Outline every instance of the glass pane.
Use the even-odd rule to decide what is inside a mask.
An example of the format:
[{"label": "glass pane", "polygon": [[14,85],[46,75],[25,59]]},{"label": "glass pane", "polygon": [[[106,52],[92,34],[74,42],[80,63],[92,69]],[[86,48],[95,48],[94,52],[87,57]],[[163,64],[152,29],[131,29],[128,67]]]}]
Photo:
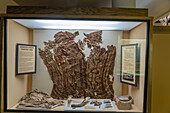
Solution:
[{"label": "glass pane", "polygon": [[45,110],[54,111],[52,110],[61,111],[96,111],[129,112],[143,112],[144,98],[144,94],[145,76],[145,70],[147,31],[147,22],[133,21],[93,20],[72,20],[28,19],[7,19],[7,96],[7,110]]}]

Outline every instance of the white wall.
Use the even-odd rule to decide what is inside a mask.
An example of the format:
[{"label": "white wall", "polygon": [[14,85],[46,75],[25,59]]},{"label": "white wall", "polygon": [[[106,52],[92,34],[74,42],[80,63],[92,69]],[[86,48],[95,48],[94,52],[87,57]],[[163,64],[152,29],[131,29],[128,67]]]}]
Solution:
[{"label": "white wall", "polygon": [[152,17],[157,18],[167,12],[170,11],[170,0],[136,0],[136,8],[148,8],[149,17],[150,16],[154,16]]},{"label": "white wall", "polygon": [[115,8],[136,8],[136,0],[112,0],[112,7]]},{"label": "white wall", "polygon": [[[101,46],[106,48],[108,46],[106,45],[111,45],[111,44],[117,47],[117,53],[115,65],[114,76],[115,76],[114,85],[115,94],[117,95],[121,95],[121,87],[119,73],[118,68],[119,64],[118,66],[119,58],[121,58],[117,56],[119,56],[118,47],[118,38],[119,40],[122,36],[122,31],[103,31],[102,38],[103,36],[103,43]],[[51,94],[52,87],[53,85],[49,75],[46,67],[43,63],[42,59],[40,57],[38,52],[37,55],[37,73],[33,75],[33,80],[32,89],[38,88],[37,89],[41,90],[40,91],[48,92],[47,93]],[[43,41],[54,40],[54,36],[57,32],[62,31],[60,30],[34,30],[33,35],[34,41],[33,39],[34,44],[36,44],[38,48],[44,49]],[[61,30],[63,31],[68,31],[74,33],[75,31],[79,31],[79,37],[78,35],[75,39],[75,41],[78,41],[78,39],[82,40],[85,36],[84,37],[83,33],[90,33],[95,31],[84,30]],[[86,46],[86,50],[84,52],[88,55],[90,51],[89,51]]]},{"label": "white wall", "polygon": [[8,20],[7,33],[7,96],[8,100],[7,103],[8,108],[9,108],[15,105],[23,95],[25,95],[27,91],[27,75],[15,75],[16,61],[16,44],[19,43],[28,44],[29,42],[29,29],[26,28],[11,20]]}]

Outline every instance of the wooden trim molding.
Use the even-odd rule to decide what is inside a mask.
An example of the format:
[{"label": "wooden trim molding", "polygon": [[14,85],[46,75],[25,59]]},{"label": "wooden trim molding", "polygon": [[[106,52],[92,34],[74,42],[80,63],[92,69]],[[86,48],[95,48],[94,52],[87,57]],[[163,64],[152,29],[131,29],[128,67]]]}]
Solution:
[{"label": "wooden trim molding", "polygon": [[170,26],[154,26],[153,29],[153,34],[170,34]]},{"label": "wooden trim molding", "polygon": [[[32,90],[32,74],[29,74],[27,80],[27,92],[31,92]],[[29,29],[29,44],[31,44],[32,46],[33,42],[33,29]]]},{"label": "wooden trim molding", "polygon": [[90,7],[86,8],[53,8],[41,6],[7,6],[7,14],[48,14],[65,15],[91,15],[112,16],[148,16],[148,9],[144,9],[140,8],[141,9],[133,8],[94,8]]},{"label": "wooden trim molding", "polygon": [[1,14],[0,15],[0,112],[4,111],[3,110],[3,59],[2,61],[3,57],[3,18]]},{"label": "wooden trim molding", "polygon": [[[1,25],[2,27],[1,23],[2,25],[1,20],[1,15],[0,18],[0,110],[1,108],[1,103],[2,99],[1,101],[2,97],[1,93],[2,95],[1,91],[2,92],[1,90],[3,89],[1,88],[2,86],[2,29]],[[1,109],[0,111],[1,113]]]}]

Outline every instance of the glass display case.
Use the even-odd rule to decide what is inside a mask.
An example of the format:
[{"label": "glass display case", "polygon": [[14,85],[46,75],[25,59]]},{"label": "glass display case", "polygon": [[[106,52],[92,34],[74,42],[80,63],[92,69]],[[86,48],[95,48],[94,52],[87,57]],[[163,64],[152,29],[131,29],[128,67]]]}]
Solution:
[{"label": "glass display case", "polygon": [[150,18],[140,18],[140,19],[133,17],[128,18],[110,17],[81,17],[69,17],[65,18],[61,17],[35,16],[26,16],[22,17],[16,15],[12,16],[4,16],[4,111],[24,111],[66,111],[92,111],[97,112],[101,111],[106,112],[146,112],[147,96],[148,63],[149,41],[149,34]]}]

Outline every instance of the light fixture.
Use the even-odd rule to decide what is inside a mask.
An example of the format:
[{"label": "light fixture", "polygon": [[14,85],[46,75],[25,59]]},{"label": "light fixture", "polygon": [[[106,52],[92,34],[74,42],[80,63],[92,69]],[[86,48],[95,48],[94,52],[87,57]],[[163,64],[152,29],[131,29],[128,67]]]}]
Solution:
[{"label": "light fixture", "polygon": [[43,28],[50,29],[94,29],[107,30],[111,29],[113,30],[115,25],[118,24],[119,24],[119,22],[109,21],[96,21],[80,20],[34,20],[38,23],[40,24],[44,24],[46,25],[41,27]]},{"label": "light fixture", "polygon": [[61,20],[45,19],[12,19],[15,21],[29,28],[38,29],[76,29],[93,30],[129,30],[140,24],[142,23],[140,22],[134,22],[118,21],[110,21],[94,20]]}]

